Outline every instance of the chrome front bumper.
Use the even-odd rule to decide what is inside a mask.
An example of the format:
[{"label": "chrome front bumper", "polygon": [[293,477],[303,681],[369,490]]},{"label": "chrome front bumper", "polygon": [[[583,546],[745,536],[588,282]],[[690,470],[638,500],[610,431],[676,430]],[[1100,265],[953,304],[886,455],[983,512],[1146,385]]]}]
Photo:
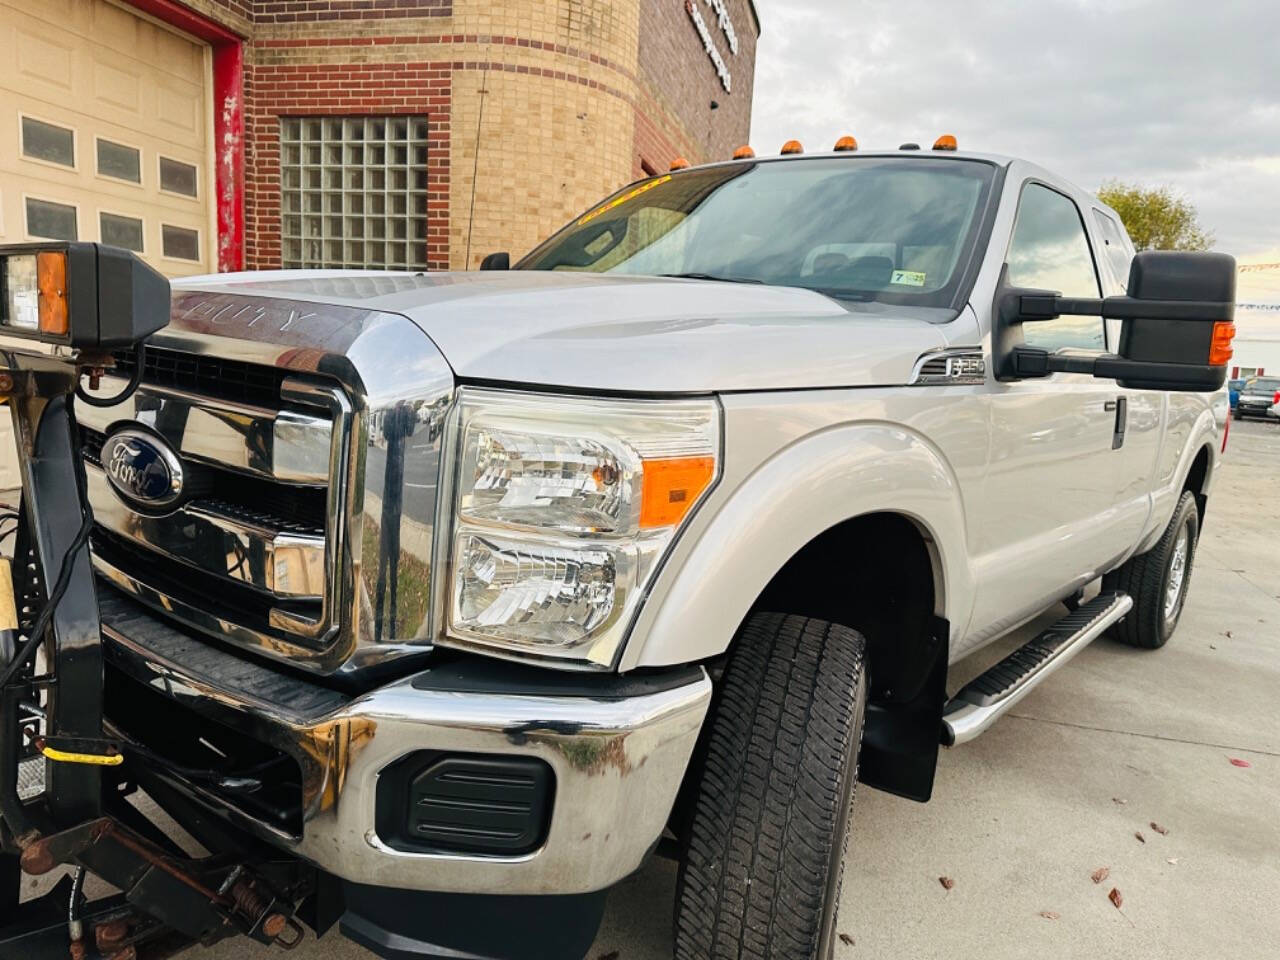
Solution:
[{"label": "chrome front bumper", "polygon": [[[485,894],[563,894],[592,892],[610,886],[638,868],[663,831],[709,704],[712,685],[702,669],[685,673],[677,685],[652,686],[635,695],[550,694],[544,689],[429,689],[428,671],[351,700],[325,688],[306,685],[274,670],[221,651],[164,623],[131,601],[104,589],[100,593],[107,660],[111,667],[190,711],[269,745],[297,760],[302,772],[302,833],[295,836],[254,818],[170,772],[153,770],[237,825],[343,879],[364,884],[415,890]],[[532,853],[516,857],[407,852],[390,848],[375,831],[375,801],[379,774],[400,758],[422,750],[535,757],[548,763],[555,775],[554,804],[544,844]]]}]

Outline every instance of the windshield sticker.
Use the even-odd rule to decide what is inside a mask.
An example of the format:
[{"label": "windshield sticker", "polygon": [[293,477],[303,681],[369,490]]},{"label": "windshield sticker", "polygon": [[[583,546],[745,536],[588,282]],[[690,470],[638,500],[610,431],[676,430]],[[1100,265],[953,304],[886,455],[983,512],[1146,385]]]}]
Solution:
[{"label": "windshield sticker", "polygon": [[581,217],[577,223],[582,226],[599,216],[654,188],[671,180],[671,175],[665,175],[646,183]]},{"label": "windshield sticker", "polygon": [[926,274],[922,272],[899,270],[894,270],[890,279],[891,284],[916,286],[917,287],[924,287],[926,279]]}]

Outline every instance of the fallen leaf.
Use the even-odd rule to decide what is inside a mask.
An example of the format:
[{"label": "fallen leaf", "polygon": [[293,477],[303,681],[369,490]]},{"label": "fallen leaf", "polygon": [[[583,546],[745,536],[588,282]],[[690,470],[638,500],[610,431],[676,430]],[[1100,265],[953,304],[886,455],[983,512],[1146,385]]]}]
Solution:
[{"label": "fallen leaf", "polygon": [[1108,895],[1108,897],[1118,911],[1123,905],[1123,897],[1118,888],[1112,888]]},{"label": "fallen leaf", "polygon": [[1048,910],[1039,912],[1041,917],[1047,920],[1056,920],[1060,919],[1060,914],[1054,911],[1049,911]]},{"label": "fallen leaf", "polygon": [[1146,839],[1141,831],[1137,831],[1134,835],[1136,839],[1140,842],[1144,844],[1146,843]]},{"label": "fallen leaf", "polygon": [[1116,797],[1112,797],[1112,802],[1120,805],[1125,805],[1128,801],[1124,799]]},{"label": "fallen leaf", "polygon": [[1234,766],[1242,768],[1250,768],[1251,764],[1249,761],[1237,758],[1229,758],[1230,763]]},{"label": "fallen leaf", "polygon": [[955,881],[951,878],[947,876],[939,876],[939,882],[945,890],[950,891],[955,885]]},{"label": "fallen leaf", "polygon": [[1230,630],[1226,630],[1224,635],[1228,638],[1232,638],[1232,633]]},{"label": "fallen leaf", "polygon": [[1157,833],[1163,836],[1168,836],[1169,830],[1156,822],[1153,821],[1148,825]]},{"label": "fallen leaf", "polygon": [[1106,880],[1109,876],[1109,867],[1103,866],[1094,871],[1091,875],[1091,878],[1094,884],[1100,884]]},{"label": "fallen leaf", "polygon": [[1209,644],[1209,649],[1213,650],[1217,649],[1216,645],[1212,644]]},{"label": "fallen leaf", "polygon": [[841,932],[839,935],[839,939],[845,944],[849,946],[855,946],[855,941],[853,937],[846,933]]},{"label": "fallen leaf", "polygon": [[1171,865],[1177,866],[1180,861],[1180,858],[1167,858],[1166,862]]}]

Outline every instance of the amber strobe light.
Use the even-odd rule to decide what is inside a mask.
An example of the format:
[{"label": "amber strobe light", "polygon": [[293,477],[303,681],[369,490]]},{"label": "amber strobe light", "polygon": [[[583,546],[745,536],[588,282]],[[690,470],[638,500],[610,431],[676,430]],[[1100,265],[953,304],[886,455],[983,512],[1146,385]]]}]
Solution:
[{"label": "amber strobe light", "polygon": [[793,139],[787,141],[781,148],[781,155],[803,154],[804,150],[802,144],[797,140]]},{"label": "amber strobe light", "polygon": [[933,145],[933,150],[940,151],[954,151],[958,149],[956,137],[948,133],[937,138]]},{"label": "amber strobe light", "polygon": [[66,336],[69,331],[69,319],[67,297],[67,257],[64,251],[44,251],[37,254],[37,283],[39,294],[39,329],[41,333],[58,337]]},{"label": "amber strobe light", "polygon": [[1232,341],[1236,333],[1236,327],[1233,322],[1225,321],[1219,321],[1214,324],[1208,362],[1210,366],[1225,366],[1233,355]]},{"label": "amber strobe light", "polygon": [[839,138],[834,147],[834,151],[839,152],[855,151],[859,148],[856,139],[852,136],[846,135]]},{"label": "amber strobe light", "polygon": [[685,169],[690,166],[690,162],[682,156],[681,156],[674,159],[671,163],[669,169],[672,172]]},{"label": "amber strobe light", "polygon": [[737,160],[755,158],[755,151],[748,145],[744,145],[737,148],[733,154],[733,159]]}]

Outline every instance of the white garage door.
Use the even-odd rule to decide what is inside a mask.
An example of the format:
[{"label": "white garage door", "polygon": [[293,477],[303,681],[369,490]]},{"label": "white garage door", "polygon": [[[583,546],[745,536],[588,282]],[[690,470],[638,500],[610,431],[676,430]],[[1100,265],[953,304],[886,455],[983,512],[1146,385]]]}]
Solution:
[{"label": "white garage door", "polygon": [[0,167],[0,244],[43,238],[102,241],[135,250],[164,273],[175,277],[212,270],[210,59],[206,47],[108,0],[0,0]]}]

